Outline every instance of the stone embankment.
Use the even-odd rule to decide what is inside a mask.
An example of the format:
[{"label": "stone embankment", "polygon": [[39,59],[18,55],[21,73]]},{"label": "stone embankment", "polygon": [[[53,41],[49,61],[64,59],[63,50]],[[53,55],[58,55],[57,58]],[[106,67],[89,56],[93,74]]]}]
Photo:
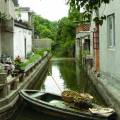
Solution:
[{"label": "stone embankment", "polygon": [[37,78],[43,76],[43,73],[47,70],[47,66],[46,68],[48,62],[50,58],[50,56],[47,52],[45,55],[37,60],[26,68],[24,72],[14,77],[10,76],[6,77],[8,76],[4,73],[0,73],[0,120],[5,120],[11,117],[16,109],[17,107],[19,96],[19,91],[22,89],[24,89],[30,86],[36,82]]},{"label": "stone embankment", "polygon": [[109,77],[107,77],[107,75],[101,73],[99,74],[95,71],[93,66],[93,62],[91,58],[86,58],[88,59],[84,60],[84,63],[87,69],[87,72],[90,78],[98,91],[102,97],[108,105],[109,106],[115,109],[115,110],[117,114],[117,120],[120,120],[120,89],[119,85],[120,87],[120,82],[117,80],[113,78]]}]

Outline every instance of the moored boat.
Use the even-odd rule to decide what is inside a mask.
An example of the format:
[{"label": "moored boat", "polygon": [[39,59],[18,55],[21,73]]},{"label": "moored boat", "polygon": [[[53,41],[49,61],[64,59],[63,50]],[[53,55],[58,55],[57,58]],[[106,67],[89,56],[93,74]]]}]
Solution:
[{"label": "moored boat", "polygon": [[113,109],[112,109],[113,111],[106,112],[105,114],[100,114],[96,112],[95,113],[95,109],[94,107],[89,109],[83,109],[76,106],[73,105],[75,104],[65,102],[61,96],[54,94],[45,92],[41,92],[37,90],[22,90],[20,93],[20,95],[23,99],[26,102],[38,111],[43,112],[50,115],[55,116],[56,116],[62,119],[63,118],[64,120],[64,118],[68,120],[74,120],[72,119],[79,120],[115,120],[115,116],[114,115],[115,113]]}]

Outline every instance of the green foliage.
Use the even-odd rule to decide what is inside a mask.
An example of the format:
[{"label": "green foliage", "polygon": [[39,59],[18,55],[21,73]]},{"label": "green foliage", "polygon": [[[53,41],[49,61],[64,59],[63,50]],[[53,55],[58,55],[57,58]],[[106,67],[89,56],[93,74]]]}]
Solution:
[{"label": "green foliage", "polygon": [[20,65],[20,66],[23,71],[26,67],[27,66],[33,63],[34,61],[35,63],[35,59],[36,60],[41,56],[38,54],[36,54],[32,56],[25,62],[22,62]]},{"label": "green foliage", "polygon": [[42,37],[45,38],[47,37],[52,39],[53,41],[54,37],[54,33],[51,33],[53,32],[49,29],[46,28],[42,30],[41,33]]},{"label": "green foliage", "polygon": [[76,27],[74,22],[68,17],[65,17],[63,18],[62,19],[58,21],[58,26],[56,38],[56,42],[55,44],[57,45],[56,50],[55,50],[57,54],[55,54],[55,56],[60,57],[73,57],[72,53],[74,52],[71,52],[75,49],[73,49],[75,44],[74,40],[75,42],[74,38],[75,40],[75,29]]},{"label": "green foliage", "polygon": [[6,17],[6,15],[5,14],[0,12],[0,23],[3,21],[7,20]]},{"label": "green foliage", "polygon": [[65,17],[61,19],[58,23],[57,39],[59,41],[66,42],[64,41],[70,40],[75,38],[75,25],[69,18]]},{"label": "green foliage", "polygon": [[50,51],[47,49],[43,49],[41,50],[34,50],[34,55],[33,53],[29,53],[27,59],[25,61],[21,61],[21,58],[19,57],[18,56],[15,60],[15,65],[16,69],[20,70],[24,70],[27,66],[33,63],[38,59],[43,56],[45,51]]},{"label": "green foliage", "polygon": [[43,48],[45,49],[35,49],[33,50],[35,54],[37,54],[41,56],[43,56],[43,55],[45,51],[49,52],[51,51],[47,48]]},{"label": "green foliage", "polygon": [[34,54],[31,52],[29,53],[27,53],[27,59],[28,59]]},{"label": "green foliage", "polygon": [[86,55],[90,55],[90,51],[88,50],[83,50],[82,52],[82,56],[85,57]]},{"label": "green foliage", "polygon": [[65,17],[58,21],[58,28],[56,38],[56,42],[55,44],[57,45],[57,49],[56,50],[57,54],[54,54],[57,56],[62,57],[60,56],[65,57],[74,57],[75,48],[75,44],[76,28],[76,23],[80,23],[86,20],[83,18],[83,14],[79,12],[79,10],[78,9],[74,7],[75,8],[73,8],[70,10],[69,11],[68,17]]},{"label": "green foliage", "polygon": [[32,20],[34,24],[35,32],[35,33],[41,37],[42,38],[43,38],[47,37],[53,39],[51,40],[55,40],[56,36],[57,24],[57,22],[52,22],[48,20],[41,17],[42,16],[34,15],[33,20]]},{"label": "green foliage", "polygon": [[80,12],[75,6],[70,9],[69,10],[69,15],[68,15],[70,20],[77,23],[86,22],[90,21],[90,18],[87,18],[87,20],[83,13],[80,13]]},{"label": "green foliage", "polygon": [[[81,9],[79,8],[84,8],[85,12],[84,11],[84,16],[88,18],[89,19],[90,18],[93,11],[93,10],[98,11],[98,10],[102,3],[107,4],[111,1],[109,0],[68,0],[67,4],[71,5],[70,6],[70,10],[73,10],[71,9],[75,8],[79,10]],[[103,16],[96,16],[97,18],[98,19],[94,18],[96,20],[94,20],[96,24],[98,24],[102,25],[103,21],[105,18],[104,14]]]}]

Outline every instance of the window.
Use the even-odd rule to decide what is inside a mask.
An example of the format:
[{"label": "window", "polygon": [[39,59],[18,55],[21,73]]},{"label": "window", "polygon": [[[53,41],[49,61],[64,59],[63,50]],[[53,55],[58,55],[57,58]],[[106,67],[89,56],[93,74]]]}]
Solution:
[{"label": "window", "polygon": [[113,13],[111,16],[110,14],[107,18],[107,29],[108,43],[108,47],[111,48],[115,46],[115,18]]}]

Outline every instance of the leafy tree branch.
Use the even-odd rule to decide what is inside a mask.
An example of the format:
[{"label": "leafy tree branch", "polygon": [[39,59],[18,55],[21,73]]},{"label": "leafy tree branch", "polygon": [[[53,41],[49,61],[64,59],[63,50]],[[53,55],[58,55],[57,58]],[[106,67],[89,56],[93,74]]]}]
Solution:
[{"label": "leafy tree branch", "polygon": [[[79,10],[81,9],[79,8],[84,8],[85,12],[84,10],[84,16],[88,18],[90,18],[93,11],[98,11],[98,10],[104,2],[104,4],[107,4],[111,1],[109,0],[68,0],[67,3],[70,7],[70,11],[71,10],[74,8],[78,9]],[[105,15],[101,16],[96,16],[94,19],[95,23],[98,24],[102,25],[104,19],[106,19]]]}]

